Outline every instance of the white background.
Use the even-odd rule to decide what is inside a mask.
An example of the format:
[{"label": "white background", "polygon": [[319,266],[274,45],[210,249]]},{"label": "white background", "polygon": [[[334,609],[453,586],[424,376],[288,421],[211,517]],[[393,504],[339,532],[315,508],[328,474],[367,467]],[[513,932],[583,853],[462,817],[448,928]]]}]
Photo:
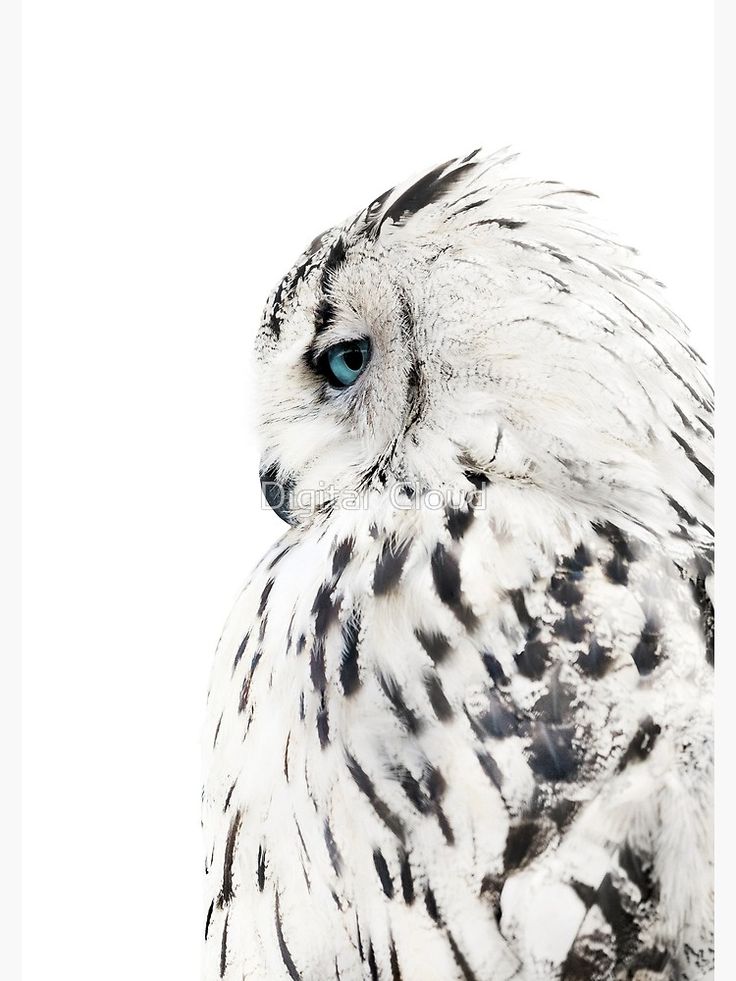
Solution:
[{"label": "white background", "polygon": [[690,324],[699,350],[712,359],[712,224],[713,220],[712,19],[709,3],[639,2],[373,3],[250,5],[243,2],[27,0],[24,23],[24,544],[25,978],[100,981],[197,978],[202,929],[199,735],[211,657],[222,622],[249,569],[284,526],[260,505],[250,391],[252,342],[266,294],[309,240],[411,173],[481,144],[491,149],[510,143],[522,152],[520,170],[597,190],[610,225],[640,250],[647,269],[670,285],[670,302]]}]

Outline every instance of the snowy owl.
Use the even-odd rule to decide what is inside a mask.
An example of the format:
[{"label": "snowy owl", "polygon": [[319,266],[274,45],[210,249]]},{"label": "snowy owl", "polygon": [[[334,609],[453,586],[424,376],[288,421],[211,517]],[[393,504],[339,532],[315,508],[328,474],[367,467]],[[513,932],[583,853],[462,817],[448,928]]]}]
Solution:
[{"label": "snowy owl", "polygon": [[378,197],[357,216],[315,238],[268,300],[257,344],[264,497],[290,527],[252,573],[218,644],[208,701],[203,824],[206,841],[205,978],[209,981],[489,981],[706,979],[712,976],[712,420],[711,391],[683,323],[666,308],[655,282],[636,269],[634,253],[592,226],[584,210],[587,191],[512,175],[508,153],[448,162]]}]

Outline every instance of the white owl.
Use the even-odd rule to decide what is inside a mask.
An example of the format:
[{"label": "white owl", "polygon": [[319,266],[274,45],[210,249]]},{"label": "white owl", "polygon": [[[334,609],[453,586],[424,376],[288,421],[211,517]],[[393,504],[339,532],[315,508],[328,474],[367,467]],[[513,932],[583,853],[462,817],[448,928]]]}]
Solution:
[{"label": "white owl", "polygon": [[581,207],[586,191],[507,175],[508,156],[469,155],[379,197],[355,218],[317,238],[271,296],[257,341],[266,499],[292,527],[256,568],[223,632],[209,692],[204,801],[206,876],[205,979],[236,981],[488,981],[705,979],[712,976],[712,560],[712,394],[682,322],[665,307],[654,282],[635,269],[633,253],[590,226]]}]

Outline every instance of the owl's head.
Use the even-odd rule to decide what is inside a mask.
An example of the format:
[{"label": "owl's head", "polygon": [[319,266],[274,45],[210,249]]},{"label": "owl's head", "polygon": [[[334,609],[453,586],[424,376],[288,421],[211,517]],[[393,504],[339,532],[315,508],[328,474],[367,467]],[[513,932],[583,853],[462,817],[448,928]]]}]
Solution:
[{"label": "owl's head", "polygon": [[639,521],[678,519],[668,496],[687,514],[700,514],[708,497],[708,446],[712,406],[708,386],[682,323],[664,307],[654,283],[632,267],[632,253],[589,225],[582,207],[588,193],[555,183],[505,176],[508,154],[479,160],[477,153],[442,165],[412,182],[384,193],[353,219],[317,237],[269,298],[257,344],[263,450],[261,474],[267,501],[289,522],[311,521],[316,513],[354,504],[357,494],[393,495],[396,502],[420,501],[430,492],[450,497],[471,493],[482,483],[535,489],[600,517],[615,512]]}]

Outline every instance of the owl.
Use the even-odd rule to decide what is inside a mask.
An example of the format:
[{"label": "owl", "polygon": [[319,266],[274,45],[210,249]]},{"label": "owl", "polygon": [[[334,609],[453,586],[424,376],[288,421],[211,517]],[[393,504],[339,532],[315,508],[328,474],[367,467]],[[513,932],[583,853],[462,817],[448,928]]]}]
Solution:
[{"label": "owl", "polygon": [[712,400],[702,361],[654,282],[637,269],[634,252],[595,228],[586,214],[588,191],[518,176],[508,152],[484,157],[476,151],[382,194],[357,216],[317,237],[270,296],[257,340],[262,482],[266,501],[290,527],[251,574],[219,641],[208,699],[203,820],[206,847],[205,981],[557,981],[694,981],[712,977],[712,682],[713,660]]}]

